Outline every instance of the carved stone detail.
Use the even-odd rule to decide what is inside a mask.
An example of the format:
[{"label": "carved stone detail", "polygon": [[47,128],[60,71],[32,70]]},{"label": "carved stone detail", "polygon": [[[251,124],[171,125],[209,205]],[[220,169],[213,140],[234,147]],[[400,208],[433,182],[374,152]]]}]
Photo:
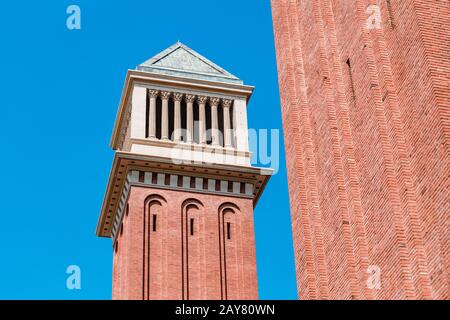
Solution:
[{"label": "carved stone detail", "polygon": [[186,94],[185,97],[186,102],[191,103],[193,103],[195,100],[196,96],[191,94]]},{"label": "carved stone detail", "polygon": [[222,99],[223,107],[230,107],[232,105],[233,101],[234,100],[228,99]]},{"label": "carved stone detail", "polygon": [[218,106],[220,102],[220,98],[215,97],[211,97],[210,100],[210,104],[213,106]]},{"label": "carved stone detail", "polygon": [[159,90],[154,89],[150,89],[149,92],[149,97],[152,98],[157,98],[158,94],[159,94]]},{"label": "carved stone detail", "polygon": [[183,94],[181,93],[175,92],[173,95],[174,100],[177,101],[181,101],[183,97]]},{"label": "carved stone detail", "polygon": [[207,101],[208,97],[206,96],[198,96],[197,98],[197,102],[200,104],[205,104]]},{"label": "carved stone detail", "polygon": [[163,100],[165,100],[169,99],[169,98],[171,94],[171,92],[169,91],[161,91],[161,96]]}]

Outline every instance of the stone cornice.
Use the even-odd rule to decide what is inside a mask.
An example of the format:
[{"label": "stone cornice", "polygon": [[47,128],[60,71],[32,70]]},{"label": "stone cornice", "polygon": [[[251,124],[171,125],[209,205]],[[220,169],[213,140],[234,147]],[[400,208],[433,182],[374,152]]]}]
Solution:
[{"label": "stone cornice", "polygon": [[251,158],[253,152],[247,151],[238,150],[234,148],[230,148],[219,146],[208,145],[202,144],[182,142],[177,142],[169,140],[162,140],[154,138],[139,139],[137,138],[130,138],[129,142],[133,143],[154,146],[158,146],[172,148],[178,148],[188,150],[208,152],[213,152],[217,154],[223,154],[241,156]]},{"label": "stone cornice", "polygon": [[265,187],[272,173],[271,169],[252,167],[228,165],[204,164],[174,164],[169,159],[153,156],[146,156],[125,152],[116,152],[110,174],[96,231],[98,236],[111,237],[111,230],[115,215],[120,202],[120,198],[130,170],[138,170],[160,172],[172,174],[179,174],[232,181],[239,181],[253,184],[253,202],[255,206]]}]

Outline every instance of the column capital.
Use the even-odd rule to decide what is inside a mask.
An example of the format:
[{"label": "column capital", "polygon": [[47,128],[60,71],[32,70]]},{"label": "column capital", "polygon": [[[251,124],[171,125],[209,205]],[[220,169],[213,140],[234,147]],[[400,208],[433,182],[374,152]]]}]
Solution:
[{"label": "column capital", "polygon": [[207,96],[198,96],[197,98],[197,102],[200,104],[205,104],[208,98]]},{"label": "column capital", "polygon": [[229,99],[222,99],[222,103],[223,107],[227,107],[225,108],[231,107],[231,106],[233,102],[233,100]]},{"label": "column capital", "polygon": [[170,91],[161,91],[161,95],[162,99],[166,100],[170,97],[171,93]]},{"label": "column capital", "polygon": [[150,89],[149,92],[149,97],[152,98],[157,98],[158,94],[159,94],[159,90],[154,89]]},{"label": "column capital", "polygon": [[181,101],[183,97],[183,94],[181,93],[175,92],[173,95],[174,100],[177,101]]},{"label": "column capital", "polygon": [[185,97],[186,102],[191,103],[193,103],[195,101],[195,97],[197,96],[190,94],[186,94]]},{"label": "column capital", "polygon": [[220,101],[220,98],[214,97],[212,97],[208,100],[210,100],[210,104],[213,106],[218,106]]}]

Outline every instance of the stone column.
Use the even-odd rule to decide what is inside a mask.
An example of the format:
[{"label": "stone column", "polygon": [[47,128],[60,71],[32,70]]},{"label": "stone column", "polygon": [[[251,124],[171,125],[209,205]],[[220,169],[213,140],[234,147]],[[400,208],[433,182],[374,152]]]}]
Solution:
[{"label": "stone column", "polygon": [[167,91],[163,91],[161,92],[162,104],[161,125],[161,139],[163,140],[167,140],[168,138],[169,123],[168,114],[168,100],[170,96],[171,93]]},{"label": "stone column", "polygon": [[207,100],[207,96],[199,96],[197,100],[197,101],[199,105],[199,143],[202,144],[206,144],[206,124],[205,105]]},{"label": "stone column", "polygon": [[186,105],[187,103],[186,118],[187,139],[188,144],[189,142],[190,144],[193,140],[193,136],[194,132],[193,125],[194,120],[193,113],[193,103],[195,99],[195,95],[187,94],[186,96],[185,94]]},{"label": "stone column", "polygon": [[233,100],[225,99],[223,99],[222,102],[223,109],[224,129],[224,146],[230,148],[232,147],[232,132],[230,120],[230,108],[232,104]]},{"label": "stone column", "polygon": [[149,127],[148,128],[148,135],[151,139],[156,137],[156,100],[159,93],[159,91],[157,90],[153,89],[149,90],[149,106],[148,123]]},{"label": "stone column", "polygon": [[219,144],[219,136],[218,119],[218,115],[217,108],[220,101],[220,98],[212,97],[211,99],[210,97],[211,115],[211,121],[212,141],[212,145],[214,146],[218,146]]},{"label": "stone column", "polygon": [[181,106],[180,106],[183,95],[182,93],[174,93],[173,98],[174,96],[174,141],[177,142],[181,141]]}]

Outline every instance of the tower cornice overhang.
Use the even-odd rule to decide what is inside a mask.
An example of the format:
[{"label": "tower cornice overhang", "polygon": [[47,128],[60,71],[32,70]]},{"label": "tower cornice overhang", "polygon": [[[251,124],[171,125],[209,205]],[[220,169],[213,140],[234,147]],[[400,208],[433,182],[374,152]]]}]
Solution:
[{"label": "tower cornice overhang", "polygon": [[254,90],[253,86],[231,83],[219,82],[168,75],[137,70],[128,70],[125,81],[113,129],[110,145],[112,149],[117,150],[124,121],[132,94],[132,89],[135,83],[151,86],[161,86],[175,90],[192,90],[201,92],[204,94],[220,94],[245,98],[248,102]]},{"label": "tower cornice overhang", "polygon": [[[219,180],[230,180],[238,182],[249,183],[253,185],[253,189],[251,197],[253,200],[253,206],[255,207],[273,172],[273,169],[249,166],[227,165],[200,163],[176,163],[170,159],[154,156],[143,155],[119,151],[115,154],[109,177],[109,178],[96,230],[96,234],[101,237],[111,237],[113,224],[119,207],[121,195],[127,180],[128,173],[132,170],[158,172],[168,174],[190,175],[205,178],[211,178]],[[238,196],[229,193],[229,197]],[[191,190],[193,193],[202,191]]]}]

